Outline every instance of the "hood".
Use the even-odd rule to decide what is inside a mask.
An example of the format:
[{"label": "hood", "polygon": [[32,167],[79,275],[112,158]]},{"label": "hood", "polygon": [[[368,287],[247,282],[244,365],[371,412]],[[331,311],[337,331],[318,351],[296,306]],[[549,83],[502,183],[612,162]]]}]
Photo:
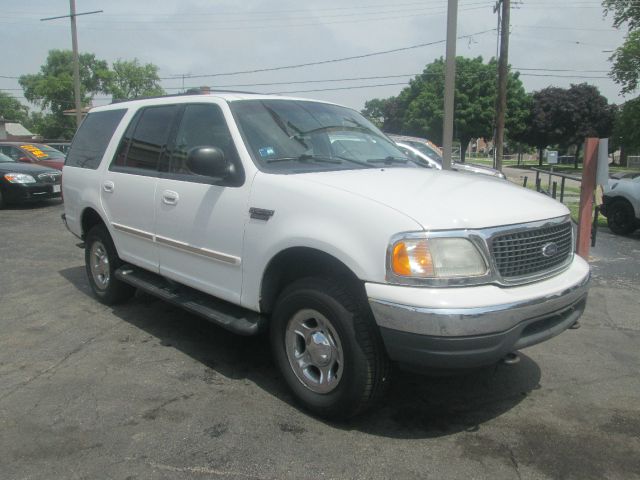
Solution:
[{"label": "hood", "polygon": [[61,173],[56,170],[48,167],[30,163],[14,162],[0,162],[0,173],[4,174],[12,172],[19,173],[23,173],[33,175],[44,173]]},{"label": "hood", "polygon": [[338,171],[291,175],[301,180],[348,192],[385,205],[407,215],[419,223],[425,230],[483,228],[536,221],[567,215],[569,211],[564,205],[544,195],[496,178],[452,172],[415,168],[375,169]]},{"label": "hood", "polygon": [[452,168],[459,171],[464,171],[473,173],[477,173],[499,177],[504,177],[497,170],[491,167],[486,166],[482,165],[465,163],[453,162]]}]

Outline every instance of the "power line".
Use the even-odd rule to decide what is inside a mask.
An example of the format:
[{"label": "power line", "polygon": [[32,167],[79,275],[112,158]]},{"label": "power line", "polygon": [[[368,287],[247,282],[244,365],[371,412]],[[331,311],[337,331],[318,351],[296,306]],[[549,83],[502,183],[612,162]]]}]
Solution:
[{"label": "power line", "polygon": [[[300,68],[317,65],[321,65],[371,57],[415,49],[444,43],[446,40],[436,40],[438,41],[429,42],[393,49],[346,57],[337,58],[326,60],[274,67],[255,69],[231,72],[191,75],[185,75],[184,78],[202,78],[227,76],[275,71]],[[468,38],[494,31],[496,29],[491,29],[457,37],[459,39]],[[180,75],[172,77],[161,77],[162,80],[180,78],[183,76]]]}]

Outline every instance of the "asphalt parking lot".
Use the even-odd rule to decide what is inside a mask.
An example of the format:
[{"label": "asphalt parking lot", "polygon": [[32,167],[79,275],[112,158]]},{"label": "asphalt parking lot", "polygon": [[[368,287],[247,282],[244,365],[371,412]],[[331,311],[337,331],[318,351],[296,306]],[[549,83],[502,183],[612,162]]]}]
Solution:
[{"label": "asphalt parking lot", "polygon": [[513,366],[501,365],[463,376],[430,378],[409,374],[398,375],[385,405],[348,423],[329,423],[312,417],[294,406],[272,362],[265,339],[237,337],[151,297],[139,294],[130,303],[110,309],[93,300],[84,277],[83,252],[61,223],[62,204],[55,202],[41,205],[8,208],[0,213],[0,479],[144,479],[148,478],[293,479],[603,479],[640,479],[640,231],[632,238],[615,237],[602,228],[592,260],[594,280],[582,327],[522,352],[521,362]]}]

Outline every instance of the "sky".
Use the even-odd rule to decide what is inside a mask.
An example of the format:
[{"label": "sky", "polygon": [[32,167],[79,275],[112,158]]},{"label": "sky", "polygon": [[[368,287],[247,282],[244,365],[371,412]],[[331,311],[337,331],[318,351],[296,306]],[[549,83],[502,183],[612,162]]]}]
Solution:
[{"label": "sky", "polygon": [[[360,109],[368,99],[397,95],[413,75],[422,72],[425,65],[445,54],[447,0],[398,0],[392,3],[375,0],[325,0],[321,1],[289,0],[184,0],[125,1],[121,0],[77,0],[77,13],[104,10],[100,13],[77,17],[79,48],[111,63],[118,59],[134,59],[157,64],[163,87],[170,93],[177,93],[184,87],[208,86],[265,93],[275,92],[330,101]],[[549,86],[567,87],[571,84],[585,82],[596,85],[611,103],[621,103],[620,89],[608,76],[610,52],[622,43],[625,31],[611,28],[611,17],[605,18],[599,0],[512,0],[509,64],[520,72],[526,91],[533,91]],[[65,0],[26,0],[19,2],[1,0],[0,39],[3,46],[0,89],[19,98],[22,90],[14,77],[28,73],[37,73],[50,49],[71,49],[69,19],[39,21],[44,17],[69,14],[69,2]],[[458,37],[456,54],[469,57],[483,56],[487,60],[497,53],[497,17],[493,12],[494,1],[459,0]],[[380,55],[298,68],[228,75],[232,73],[317,62],[398,49],[427,43],[431,45]],[[93,104],[109,103],[109,98],[99,94]]]}]

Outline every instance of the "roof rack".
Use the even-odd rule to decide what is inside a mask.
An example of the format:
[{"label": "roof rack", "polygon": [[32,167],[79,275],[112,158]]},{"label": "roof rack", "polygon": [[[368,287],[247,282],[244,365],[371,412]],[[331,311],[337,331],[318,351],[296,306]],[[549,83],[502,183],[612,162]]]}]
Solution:
[{"label": "roof rack", "polygon": [[191,88],[182,93],[138,97],[130,99],[112,99],[111,104],[115,104],[128,101],[154,99],[159,98],[178,97],[196,95],[200,95],[220,93],[254,94],[263,95],[263,94],[259,92],[218,89],[213,89],[210,87],[200,87],[196,88]]}]

